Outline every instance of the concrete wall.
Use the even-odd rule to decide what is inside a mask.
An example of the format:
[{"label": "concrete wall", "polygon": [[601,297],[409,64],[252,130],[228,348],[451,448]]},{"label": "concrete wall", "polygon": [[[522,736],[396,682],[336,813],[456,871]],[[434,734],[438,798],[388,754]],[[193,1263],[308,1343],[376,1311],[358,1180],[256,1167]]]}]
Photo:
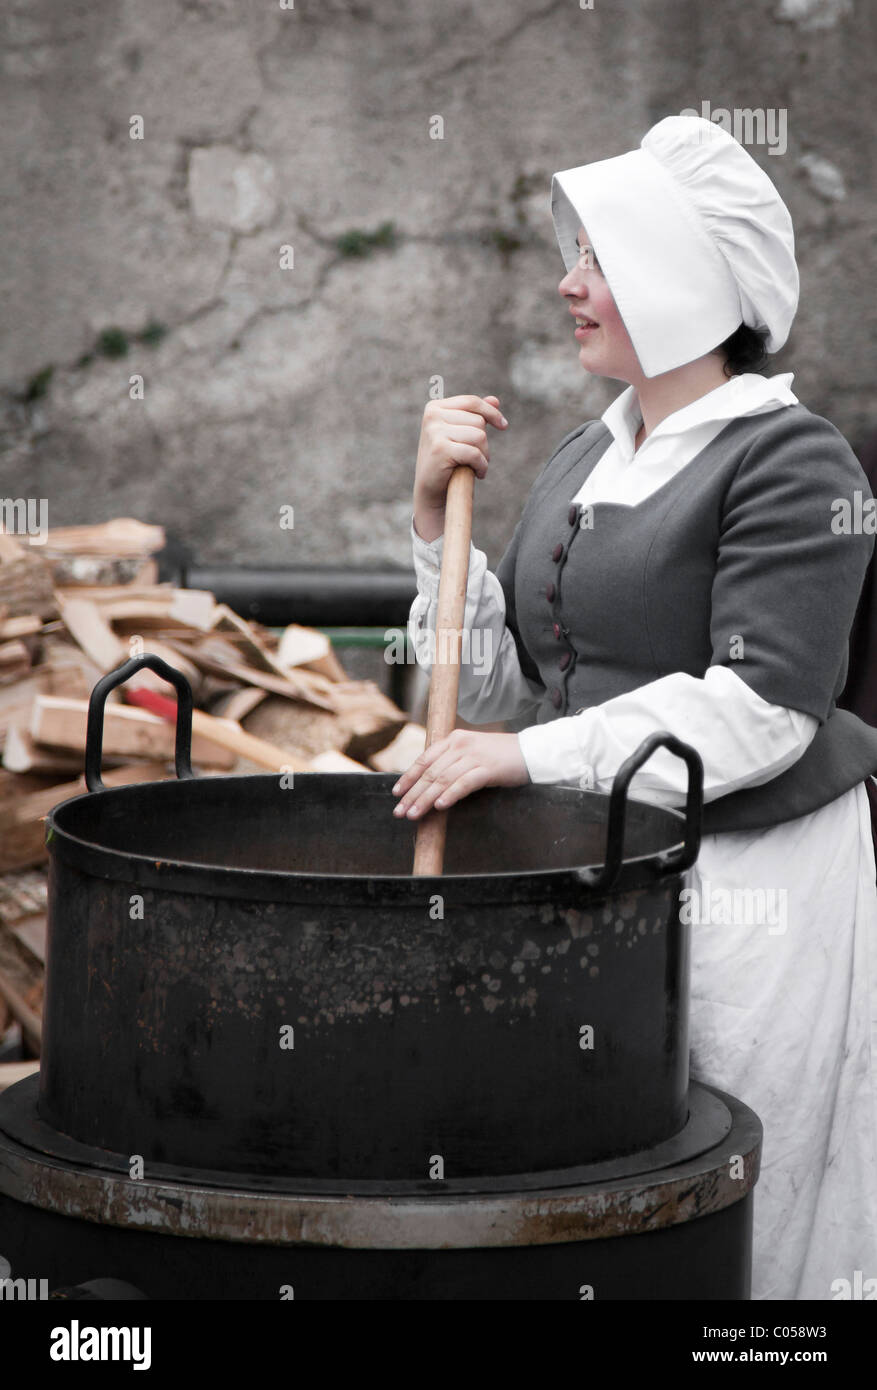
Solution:
[{"label": "concrete wall", "polygon": [[[562,270],[547,203],[552,171],[632,149],[654,121],[693,106],[784,110],[788,124],[785,153],[750,145],[787,200],[795,223],[802,278],[801,306],[791,340],[770,370],[795,370],[797,394],[858,444],[877,424],[874,388],[874,6],[865,0],[754,0],[731,6],[700,0],[531,0],[297,0],[291,10],[269,0],[4,0],[0,101],[0,241],[4,332],[0,341],[0,494],[47,497],[52,524],[94,521],[125,513],[168,526],[205,562],[409,564],[408,517],[420,416],[435,374],[446,392],[498,393],[512,427],[494,447],[490,479],[477,485],[476,540],[496,564],[533,477],[565,431],[603,410],[621,386],[583,375],[556,289]],[[280,507],[294,506],[294,530],[280,527]],[[144,399],[130,399],[131,376],[143,375]],[[293,247],[293,268],[280,268],[281,247]],[[430,138],[433,117],[442,117],[444,139]],[[130,139],[132,117],[140,116],[144,138]]]}]

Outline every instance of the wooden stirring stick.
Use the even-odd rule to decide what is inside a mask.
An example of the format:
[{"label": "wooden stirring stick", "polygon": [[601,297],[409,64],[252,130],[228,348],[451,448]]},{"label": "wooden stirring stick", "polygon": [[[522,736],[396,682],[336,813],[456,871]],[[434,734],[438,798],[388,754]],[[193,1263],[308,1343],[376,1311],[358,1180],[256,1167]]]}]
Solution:
[{"label": "wooden stirring stick", "polygon": [[[454,468],[447,490],[443,547],[435,629],[436,645],[431,676],[426,729],[426,747],[450,734],[456,725],[462,639],[470,549],[475,473],[468,465],[459,465]],[[434,808],[418,822],[413,871],[414,876],[442,875],[448,810]]]}]

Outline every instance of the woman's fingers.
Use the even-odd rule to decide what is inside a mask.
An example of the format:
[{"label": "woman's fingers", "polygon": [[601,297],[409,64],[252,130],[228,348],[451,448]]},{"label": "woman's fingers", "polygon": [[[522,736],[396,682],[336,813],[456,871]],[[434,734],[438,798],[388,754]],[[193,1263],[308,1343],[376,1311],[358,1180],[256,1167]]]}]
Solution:
[{"label": "woman's fingers", "polygon": [[398,816],[408,815],[413,819],[419,818],[434,806],[444,809],[475,790],[488,785],[507,786],[522,785],[530,781],[530,775],[516,734],[454,730],[450,735],[434,743],[401,775],[392,791],[402,797],[393,812]]},{"label": "woman's fingers", "polygon": [[406,789],[401,781],[396,785],[402,789],[401,799],[394,809],[394,813],[398,818],[404,815],[421,816],[432,807],[448,786],[458,778],[464,767],[472,766],[472,760],[460,748],[450,746],[447,740],[441,740],[427,751],[445,745],[440,752],[409,781]]},{"label": "woman's fingers", "polygon": [[445,809],[475,790],[479,789],[486,784],[488,777],[487,769],[477,765],[470,767],[463,771],[452,781],[449,777],[445,786],[433,803],[440,809]]},{"label": "woman's fingers", "polygon": [[502,428],[492,419],[487,419],[479,413],[458,409],[443,408],[438,413],[439,418],[449,425],[473,427],[484,430],[486,423],[498,428]]},{"label": "woman's fingers", "polygon": [[[487,772],[473,765],[471,760],[458,760],[448,767],[443,766],[434,779],[421,779],[408,795],[404,797],[394,809],[394,815],[400,818],[406,816],[412,819],[421,818],[441,800],[441,809],[450,804],[448,798],[451,787],[462,788],[466,775],[475,773],[485,777]],[[459,790],[453,800],[466,793]],[[469,790],[483,783],[474,783]]]},{"label": "woman's fingers", "polygon": [[414,499],[416,512],[422,507],[425,511],[440,512],[445,509],[447,491],[454,468],[462,464],[470,466],[479,478],[485,478],[488,466],[487,423],[499,429],[507,428],[507,422],[499,410],[498,398],[466,395],[429,401],[424,409],[415,470]]},{"label": "woman's fingers", "polygon": [[410,766],[398,779],[392,790],[394,794],[404,794],[421,775],[424,769],[429,766],[447,750],[450,736],[434,741]]},{"label": "woman's fingers", "polygon": [[449,398],[442,398],[441,407],[445,409],[469,411],[474,412],[498,428],[505,428],[508,423],[499,408],[499,400],[496,396],[482,397],[471,395],[463,395]]},{"label": "woman's fingers", "polygon": [[467,463],[474,468],[480,478],[486,474],[489,462],[489,450],[486,432],[483,428],[479,429],[466,426],[449,426],[445,437],[450,441],[450,451],[452,459],[458,463]]}]

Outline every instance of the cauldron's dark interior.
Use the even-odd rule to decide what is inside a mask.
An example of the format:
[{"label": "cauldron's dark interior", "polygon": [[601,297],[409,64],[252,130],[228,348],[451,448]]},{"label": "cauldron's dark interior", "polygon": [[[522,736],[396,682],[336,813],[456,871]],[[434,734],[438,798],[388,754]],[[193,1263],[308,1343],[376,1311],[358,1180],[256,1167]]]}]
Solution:
[{"label": "cauldron's dark interior", "polygon": [[[139,784],[89,796],[54,813],[58,828],[99,846],[153,858],[233,868],[325,875],[410,876],[416,825],[393,817],[395,775],[310,773],[295,775],[294,787],[284,789],[275,775]],[[484,788],[449,809],[444,874],[469,875],[600,865],[604,857],[608,797],[567,787],[530,785],[516,788]],[[672,847],[684,838],[681,816],[630,800],[624,841],[626,860]]]}]

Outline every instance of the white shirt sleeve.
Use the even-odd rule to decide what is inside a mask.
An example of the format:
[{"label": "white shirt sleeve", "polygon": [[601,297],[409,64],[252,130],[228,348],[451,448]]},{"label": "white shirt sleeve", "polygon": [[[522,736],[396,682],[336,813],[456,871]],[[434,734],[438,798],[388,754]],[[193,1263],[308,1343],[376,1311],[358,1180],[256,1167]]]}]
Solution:
[{"label": "white shirt sleeve", "polygon": [[[704,802],[708,802],[742,788],[765,783],[795,763],[809,745],[820,723],[815,716],[765,702],[729,667],[718,665],[709,667],[703,679],[676,672],[579,713],[523,729],[517,737],[533,783],[577,782],[583,788],[607,793],[620,766],[649,734],[667,730],[699,751],[704,765]],[[645,800],[672,807],[684,805],[687,783],[687,764],[664,748],[657,750],[631,780],[631,792]]]},{"label": "white shirt sleeve", "polygon": [[[468,722],[477,724],[516,718],[537,706],[544,696],[544,687],[531,681],[522,673],[513,634],[505,624],[506,612],[504,594],[498,578],[487,569],[486,555],[471,543],[464,618],[458,704],[459,714]],[[409,612],[408,631],[418,665],[427,672],[432,669],[435,647],[435,628],[440,571],[444,536],[428,543],[416,532],[412,515],[410,531],[418,592]]]}]

